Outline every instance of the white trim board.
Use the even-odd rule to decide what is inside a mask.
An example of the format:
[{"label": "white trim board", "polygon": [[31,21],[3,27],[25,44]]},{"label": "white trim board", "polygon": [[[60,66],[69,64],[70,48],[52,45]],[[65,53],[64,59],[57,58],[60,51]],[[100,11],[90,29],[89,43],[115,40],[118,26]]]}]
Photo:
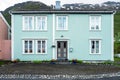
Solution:
[{"label": "white trim board", "polygon": [[11,47],[12,48],[11,53],[11,59],[13,62],[14,58],[14,15],[12,15],[12,21],[11,19],[12,27],[12,33],[11,44],[12,44]]}]

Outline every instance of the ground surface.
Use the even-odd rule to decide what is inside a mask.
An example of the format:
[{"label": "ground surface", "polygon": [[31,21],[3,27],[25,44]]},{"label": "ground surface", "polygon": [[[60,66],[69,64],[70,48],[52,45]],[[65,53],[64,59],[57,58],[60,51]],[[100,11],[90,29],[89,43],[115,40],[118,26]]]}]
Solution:
[{"label": "ground surface", "polygon": [[[120,78],[120,67],[119,67],[112,65],[103,65],[87,64],[75,64],[77,65],[71,64],[42,64],[26,63],[13,63],[8,65],[2,66],[0,68],[0,80],[47,80],[45,79],[49,78],[49,80],[119,80]],[[16,77],[15,79],[10,77]],[[27,79],[24,79],[25,78]]]}]

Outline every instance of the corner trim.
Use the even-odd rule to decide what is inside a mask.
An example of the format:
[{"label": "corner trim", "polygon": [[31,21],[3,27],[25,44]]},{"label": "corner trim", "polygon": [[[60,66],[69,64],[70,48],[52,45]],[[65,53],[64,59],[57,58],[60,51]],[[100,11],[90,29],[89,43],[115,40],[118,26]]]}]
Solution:
[{"label": "corner trim", "polygon": [[111,60],[114,61],[114,14],[111,14]]},{"label": "corner trim", "polygon": [[11,19],[12,27],[12,36],[11,43],[12,41],[11,49],[12,47],[11,54],[11,59],[13,62],[14,58],[14,15],[12,15],[12,21]]},{"label": "corner trim", "polygon": [[[53,36],[52,45],[56,44],[55,43],[55,14],[53,14],[53,29],[52,38]],[[55,48],[53,48],[53,59],[55,59]]]}]

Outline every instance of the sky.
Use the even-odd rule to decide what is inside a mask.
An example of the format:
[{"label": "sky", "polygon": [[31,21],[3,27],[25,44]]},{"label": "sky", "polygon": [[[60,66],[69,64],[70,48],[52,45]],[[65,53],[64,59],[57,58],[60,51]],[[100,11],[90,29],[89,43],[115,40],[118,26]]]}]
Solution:
[{"label": "sky", "polygon": [[[24,2],[29,1],[39,1],[44,3],[48,5],[52,5],[51,4],[55,5],[55,1],[57,0],[0,0],[0,11],[2,11],[9,7],[14,5],[15,4]],[[79,3],[92,4],[100,4],[107,1],[113,1],[120,2],[120,0],[58,0],[61,1],[61,5],[68,3]]]}]

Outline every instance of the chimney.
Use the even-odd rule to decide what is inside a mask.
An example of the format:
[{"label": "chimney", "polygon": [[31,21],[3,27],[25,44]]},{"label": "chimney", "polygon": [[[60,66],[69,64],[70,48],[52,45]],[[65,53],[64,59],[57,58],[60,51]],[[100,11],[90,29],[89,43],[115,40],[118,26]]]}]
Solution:
[{"label": "chimney", "polygon": [[62,9],[61,8],[60,2],[61,3],[60,1],[56,1],[55,9],[60,10],[58,9]]}]

